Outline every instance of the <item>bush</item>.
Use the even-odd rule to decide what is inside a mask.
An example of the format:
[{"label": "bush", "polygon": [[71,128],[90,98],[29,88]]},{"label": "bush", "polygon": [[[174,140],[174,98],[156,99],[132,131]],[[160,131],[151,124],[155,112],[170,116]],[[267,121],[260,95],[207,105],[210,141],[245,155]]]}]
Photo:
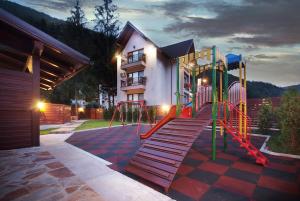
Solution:
[{"label": "bush", "polygon": [[291,151],[297,149],[298,146],[299,148],[300,140],[300,110],[300,106],[299,102],[300,98],[299,92],[295,90],[289,90],[284,93],[284,94],[281,100],[281,104],[277,111],[278,115],[279,126],[281,131],[280,137],[284,142],[285,146],[289,146],[289,147]]},{"label": "bush", "polygon": [[261,133],[266,133],[272,127],[273,117],[274,113],[273,115],[272,104],[270,103],[264,103],[261,107],[258,113],[258,126]]},{"label": "bush", "polygon": [[133,121],[135,122],[139,121],[138,120],[139,111],[138,108],[134,108],[133,115]]},{"label": "bush", "polygon": [[104,109],[103,116],[104,120],[110,121],[112,118],[112,117],[115,107],[110,107],[112,108]]},{"label": "bush", "polygon": [[128,107],[127,112],[125,113],[127,113],[126,117],[126,121],[128,122],[132,122],[133,121],[132,117],[133,119],[132,111],[133,113],[132,108],[133,107]]}]

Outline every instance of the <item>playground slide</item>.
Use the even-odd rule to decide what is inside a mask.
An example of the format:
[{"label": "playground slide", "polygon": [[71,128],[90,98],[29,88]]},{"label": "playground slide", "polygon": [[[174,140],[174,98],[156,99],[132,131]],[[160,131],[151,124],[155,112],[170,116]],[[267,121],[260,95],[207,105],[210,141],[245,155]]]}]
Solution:
[{"label": "playground slide", "polygon": [[148,138],[159,129],[167,123],[176,117],[176,107],[175,105],[171,107],[169,113],[162,119],[153,127],[147,132],[143,134],[140,135],[141,140],[142,139],[146,139]]}]

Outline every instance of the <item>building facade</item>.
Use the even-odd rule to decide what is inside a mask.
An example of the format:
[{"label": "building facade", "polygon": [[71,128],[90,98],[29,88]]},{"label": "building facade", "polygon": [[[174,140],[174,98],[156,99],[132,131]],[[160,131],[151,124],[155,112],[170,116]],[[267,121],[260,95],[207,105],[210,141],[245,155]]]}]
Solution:
[{"label": "building facade", "polygon": [[[155,106],[162,105],[172,105],[176,104],[176,58],[195,51],[193,40],[189,40],[163,47],[159,47],[134,26],[128,21],[118,38],[118,44],[119,48],[117,56],[117,101],[145,100],[147,105]],[[190,91],[189,87],[190,79],[190,74],[187,68],[180,68],[180,85],[181,102],[184,103],[189,101],[190,97]]]}]

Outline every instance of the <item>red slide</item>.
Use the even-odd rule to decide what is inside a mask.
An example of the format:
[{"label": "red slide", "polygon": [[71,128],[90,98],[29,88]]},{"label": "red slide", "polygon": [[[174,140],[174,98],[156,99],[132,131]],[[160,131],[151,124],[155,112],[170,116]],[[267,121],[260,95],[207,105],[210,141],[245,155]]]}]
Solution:
[{"label": "red slide", "polygon": [[143,134],[140,135],[141,140],[142,139],[146,139],[148,138],[159,129],[167,123],[176,117],[176,107],[175,105],[171,107],[168,114],[164,117],[153,127],[147,132]]}]

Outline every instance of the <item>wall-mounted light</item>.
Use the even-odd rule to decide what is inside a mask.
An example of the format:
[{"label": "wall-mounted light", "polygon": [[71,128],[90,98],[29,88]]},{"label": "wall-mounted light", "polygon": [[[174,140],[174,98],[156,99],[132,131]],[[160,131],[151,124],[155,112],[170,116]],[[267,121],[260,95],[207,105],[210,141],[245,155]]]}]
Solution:
[{"label": "wall-mounted light", "polygon": [[38,101],[36,106],[39,110],[40,112],[44,112],[45,110],[45,103],[42,101]]}]

